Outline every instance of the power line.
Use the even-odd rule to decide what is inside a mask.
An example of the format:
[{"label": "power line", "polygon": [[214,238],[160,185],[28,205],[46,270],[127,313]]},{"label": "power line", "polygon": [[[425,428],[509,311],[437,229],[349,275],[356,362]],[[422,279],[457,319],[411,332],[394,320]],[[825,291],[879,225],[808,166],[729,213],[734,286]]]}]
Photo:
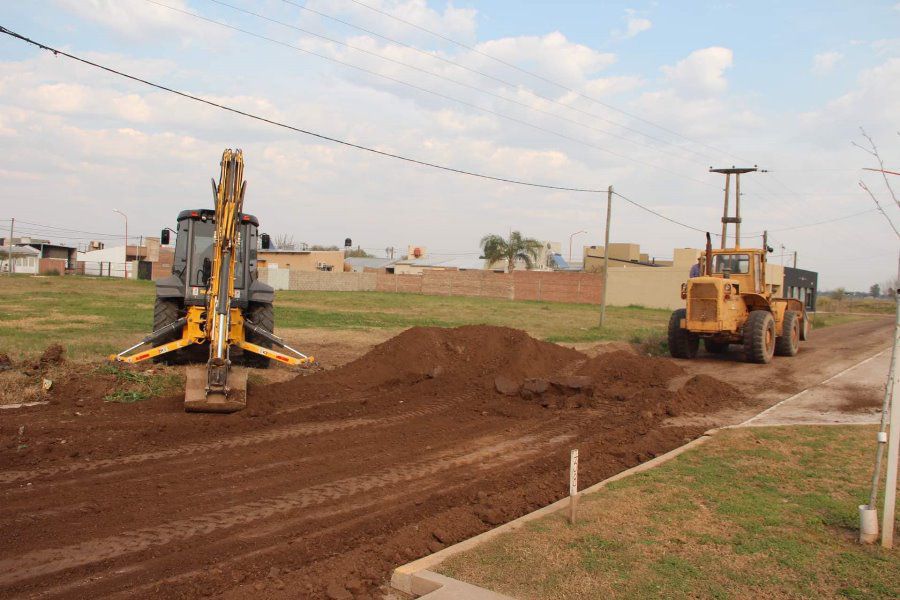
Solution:
[{"label": "power line", "polygon": [[[636,145],[669,155],[671,154],[653,145],[638,141],[611,131],[578,121],[509,97],[434,72],[331,37],[308,30],[262,14],[244,9],[219,0],[207,0],[214,3],[248,15],[340,45],[355,51],[373,56],[381,60],[407,68],[501,100],[582,127],[586,127],[593,130]],[[538,98],[587,115],[593,118],[617,124],[604,118],[568,105],[546,96],[528,90],[528,92]],[[676,147],[701,157],[708,157],[688,149],[677,146],[666,141],[648,136],[659,141]],[[152,0],[144,1],[179,12],[190,13]],[[441,58],[447,63],[463,68],[457,63]],[[440,58],[424,51],[424,55],[434,58]],[[515,88],[514,84],[500,81],[507,86]],[[483,75],[480,71],[469,69],[474,72]],[[643,134],[639,130],[631,130]]]},{"label": "power line", "polygon": [[[407,48],[431,59],[445,63],[499,83],[516,91],[522,91],[521,86],[511,82],[433,53],[428,52],[415,46],[379,33],[334,16],[289,0],[281,0],[285,3],[392,43]],[[560,101],[551,97],[538,93],[533,90],[524,90],[533,96],[544,101],[552,103],[601,121],[614,125],[660,143],[710,159],[710,155],[700,153],[667,140],[649,134],[640,130]],[[215,3],[233,8],[285,26],[300,30],[325,39],[330,39],[276,20],[229,5],[219,0],[208,0]],[[621,139],[634,143],[639,143],[631,139],[622,137]],[[337,43],[350,47],[354,47],[343,42],[337,41]],[[370,51],[359,49],[364,52],[371,53]],[[434,73],[436,77],[443,77]]]},{"label": "power line", "polygon": [[[332,57],[285,42],[188,11],[177,8],[152,0],[145,1],[197,19],[202,21],[254,37],[357,70],[401,85],[493,115],[594,149],[647,167],[656,169],[703,185],[714,186],[709,182],[694,178],[653,163],[634,158],[578,138],[490,109],[387,75]],[[517,104],[518,102],[490,92],[484,92]],[[414,67],[410,67],[428,74],[428,71]],[[576,121],[575,123],[582,126],[587,126]],[[566,118],[548,113],[559,118]],[[468,84],[460,84],[470,88]]]},{"label": "power line", "polygon": [[120,234],[102,233],[55,226],[49,225],[17,219],[17,222],[42,228],[57,230],[101,236],[116,237],[122,237]]},{"label": "power line", "polygon": [[865,210],[842,216],[826,220],[791,227],[771,229],[749,233],[750,234],[741,234],[748,236],[761,235],[767,231],[770,233],[788,231],[828,224],[875,212],[879,212],[878,209],[867,209]]},{"label": "power line", "polygon": [[[691,230],[703,233],[707,233],[707,230],[690,225],[676,220],[666,216],[635,201],[613,190],[613,194],[621,198],[627,202],[639,208],[664,220]],[[718,237],[722,235],[713,233],[711,235]]]},{"label": "power line", "polygon": [[733,154],[719,149],[706,143],[694,140],[678,132],[659,124],[631,113],[587,95],[539,74],[521,67],[515,64],[493,56],[480,50],[473,46],[459,41],[429,29],[358,0],[351,0],[355,4],[422,31],[499,63],[583,98],[672,134],[680,138],[706,147],[720,154],[726,154],[746,162],[751,162]]}]

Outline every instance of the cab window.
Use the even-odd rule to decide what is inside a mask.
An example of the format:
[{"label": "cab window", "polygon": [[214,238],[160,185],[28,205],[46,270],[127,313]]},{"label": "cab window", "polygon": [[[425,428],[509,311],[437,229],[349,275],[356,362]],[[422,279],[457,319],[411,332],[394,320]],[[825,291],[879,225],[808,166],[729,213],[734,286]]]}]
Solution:
[{"label": "cab window", "polygon": [[714,256],[713,269],[713,273],[723,273],[727,272],[737,274],[744,274],[749,273],[749,266],[750,264],[749,255],[745,254],[718,254]]}]

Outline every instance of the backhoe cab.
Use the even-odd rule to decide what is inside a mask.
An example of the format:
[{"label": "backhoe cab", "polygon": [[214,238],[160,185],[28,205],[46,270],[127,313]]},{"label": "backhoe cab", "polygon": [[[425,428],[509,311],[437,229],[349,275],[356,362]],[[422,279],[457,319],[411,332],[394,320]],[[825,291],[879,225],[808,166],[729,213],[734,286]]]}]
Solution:
[{"label": "backhoe cab", "polygon": [[669,325],[668,340],[670,354],[677,358],[695,358],[701,338],[708,353],[720,354],[726,352],[731,344],[741,345],[748,362],[769,363],[773,355],[792,356],[797,355],[800,340],[807,340],[810,326],[804,304],[796,299],[773,297],[772,286],[766,283],[766,258],[768,249],[732,248],[712,249],[708,233],[707,242],[700,276],[691,278],[682,285],[681,296],[686,302],[686,308],[677,310],[672,314]]},{"label": "backhoe cab", "polygon": [[[223,152],[219,182],[212,181],[215,209],[184,210],[177,216],[176,243],[172,276],[158,280],[152,333],[133,346],[110,358],[117,361],[135,363],[150,359],[183,362],[206,362],[205,367],[189,367],[186,372],[185,410],[201,412],[232,412],[245,408],[247,372],[237,366],[267,368],[271,358],[290,365],[305,365],[315,360],[286,345],[274,332],[274,289],[258,280],[257,247],[269,248],[268,235],[258,235],[258,219],[241,211],[247,183],[243,180],[243,158],[241,150]],[[170,230],[164,229],[160,238],[164,244],[170,241]],[[284,349],[289,353],[277,352],[273,347]]]}]

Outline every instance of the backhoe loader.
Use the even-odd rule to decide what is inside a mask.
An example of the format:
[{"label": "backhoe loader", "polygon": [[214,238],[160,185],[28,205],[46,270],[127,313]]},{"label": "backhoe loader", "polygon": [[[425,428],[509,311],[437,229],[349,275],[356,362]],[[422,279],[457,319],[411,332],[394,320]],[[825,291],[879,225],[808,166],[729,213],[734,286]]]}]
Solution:
[{"label": "backhoe loader", "polygon": [[[247,370],[234,363],[265,369],[271,359],[290,365],[307,365],[315,360],[290,347],[274,334],[273,288],[259,281],[256,262],[258,238],[265,250],[268,246],[268,235],[258,236],[258,219],[242,212],[246,183],[243,179],[243,151],[227,149],[223,153],[218,184],[213,180],[214,209],[184,210],[178,216],[173,275],[158,281],[152,333],[133,346],[109,358],[126,363],[173,358],[180,361],[195,362],[205,360],[205,366],[189,366],[186,370],[185,411],[233,413],[246,407]],[[170,230],[164,228],[161,237],[162,244],[169,244]]]}]

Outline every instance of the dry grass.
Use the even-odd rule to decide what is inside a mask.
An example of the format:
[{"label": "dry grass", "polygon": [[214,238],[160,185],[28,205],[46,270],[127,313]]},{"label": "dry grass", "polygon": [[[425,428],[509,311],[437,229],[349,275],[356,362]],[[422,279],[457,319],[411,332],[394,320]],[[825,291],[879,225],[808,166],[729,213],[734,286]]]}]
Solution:
[{"label": "dry grass", "polygon": [[820,296],[817,300],[816,307],[817,311],[843,313],[893,314],[897,308],[894,299],[884,298],[852,298],[848,297],[838,301],[826,296]]},{"label": "dry grass", "polygon": [[618,482],[582,501],[579,522],[571,527],[560,514],[546,518],[446,562],[437,569],[445,574],[519,598],[565,599],[628,598],[900,598],[900,552],[854,543],[858,504],[864,501],[872,453],[872,427],[807,427],[733,430],[720,433],[713,440],[659,468]]}]

